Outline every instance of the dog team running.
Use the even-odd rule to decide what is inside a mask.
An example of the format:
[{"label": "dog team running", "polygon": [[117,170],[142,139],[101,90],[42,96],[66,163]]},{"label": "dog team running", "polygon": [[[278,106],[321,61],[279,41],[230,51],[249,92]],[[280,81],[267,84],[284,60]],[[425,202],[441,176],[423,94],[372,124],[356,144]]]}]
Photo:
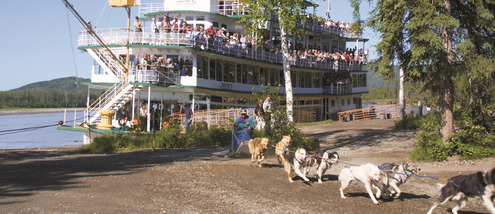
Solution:
[{"label": "dog team running", "polygon": [[[337,179],[341,182],[340,193],[341,198],[346,198],[344,191],[352,181],[357,180],[364,184],[366,190],[374,204],[380,204],[376,199],[390,197],[399,198],[401,194],[399,186],[405,183],[411,176],[416,175],[420,169],[413,163],[405,162],[401,164],[387,163],[377,166],[370,163],[358,166],[343,167]],[[450,200],[457,204],[452,209],[452,213],[457,214],[457,211],[465,206],[469,198],[479,196],[482,200],[484,205],[491,213],[495,214],[495,209],[492,203],[492,196],[495,191],[495,167],[493,169],[475,173],[470,175],[460,175],[450,178],[446,184],[441,188],[441,195],[429,210],[428,214],[431,214],[436,207]],[[339,161],[339,155],[335,152],[329,150],[318,153],[316,152],[312,155],[308,155],[304,148],[298,148],[293,155],[290,154],[291,140],[291,136],[286,134],[275,146],[275,152],[279,164],[283,166],[290,183],[294,183],[291,173],[292,171],[305,182],[309,182],[307,175],[312,168],[316,169],[318,183],[322,183],[322,175]],[[251,161],[261,167],[270,142],[269,138],[255,138],[248,142],[249,150],[251,154]],[[372,193],[374,189],[377,193]]]}]

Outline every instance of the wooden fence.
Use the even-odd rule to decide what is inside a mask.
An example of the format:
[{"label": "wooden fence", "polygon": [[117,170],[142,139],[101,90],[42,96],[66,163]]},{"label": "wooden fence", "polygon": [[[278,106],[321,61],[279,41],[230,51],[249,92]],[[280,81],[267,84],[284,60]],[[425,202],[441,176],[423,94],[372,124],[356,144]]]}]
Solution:
[{"label": "wooden fence", "polygon": [[389,105],[377,106],[366,108],[352,110],[340,112],[337,113],[339,117],[339,121],[350,121],[368,119],[387,119],[398,118],[399,116],[399,105],[397,104],[392,104],[394,105]]},{"label": "wooden fence", "polygon": [[[195,110],[192,119],[193,123],[206,122],[210,126],[215,126],[227,128],[233,125],[234,120],[240,116],[241,109],[217,109],[213,110]],[[173,120],[177,120],[182,124],[184,124],[185,118],[185,114],[181,113],[174,113],[165,118],[164,125],[169,122]],[[248,115],[253,116],[254,113],[248,111]]]},{"label": "wooden fence", "polygon": [[293,112],[293,118],[295,123],[302,123],[317,122],[317,112],[313,110],[294,109]]},{"label": "wooden fence", "polygon": [[[228,128],[232,126],[235,119],[239,118],[241,109],[215,109],[213,110],[195,110],[192,119],[193,123],[206,122],[210,128],[210,126],[215,126],[219,127]],[[316,116],[316,112],[312,111],[296,109],[294,111],[294,121],[297,123],[316,122],[317,118]],[[182,124],[184,124],[185,118],[185,114],[181,113],[174,113],[164,118],[164,126],[166,126],[170,121],[175,120],[179,121]],[[248,116],[254,116],[254,112],[248,110]]]}]

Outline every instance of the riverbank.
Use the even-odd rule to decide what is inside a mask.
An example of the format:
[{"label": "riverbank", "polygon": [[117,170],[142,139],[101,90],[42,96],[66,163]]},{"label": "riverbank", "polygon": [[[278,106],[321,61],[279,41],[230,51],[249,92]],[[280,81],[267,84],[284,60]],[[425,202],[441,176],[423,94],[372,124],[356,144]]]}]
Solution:
[{"label": "riverbank", "polygon": [[[154,151],[149,149],[111,154],[85,154],[73,152],[74,147],[38,148],[19,150],[0,150],[0,204],[4,213],[224,213],[404,213],[426,213],[439,194],[437,183],[445,183],[432,179],[413,177],[400,187],[403,192],[400,199],[379,200],[380,206],[374,205],[360,182],[353,183],[346,191],[348,198],[340,199],[338,176],[340,170],[355,164],[371,163],[375,164],[390,163],[399,163],[407,161],[416,141],[416,134],[414,130],[403,131],[393,129],[396,120],[364,120],[348,122],[339,122],[310,126],[298,127],[306,134],[317,137],[321,140],[321,148],[338,152],[341,161],[326,172],[322,185],[316,182],[314,169],[310,173],[311,182],[305,183],[296,178],[294,183],[289,183],[283,168],[272,154],[263,163],[263,168],[257,168],[248,158],[238,158],[232,159],[215,155],[229,148],[220,148],[158,149]],[[435,163],[419,163],[422,175],[435,176],[446,178],[461,174],[467,174],[494,167],[494,157],[476,161],[465,161],[451,160]],[[478,200],[472,200],[461,210],[467,213],[485,213],[485,209]],[[447,214],[454,203],[449,203],[436,209],[435,213]]]},{"label": "riverbank", "polygon": [[75,111],[80,112],[85,110],[85,108],[36,108],[28,109],[22,108],[24,109],[0,109],[0,116],[5,115],[11,115],[30,114],[34,114],[51,113],[55,113],[64,112],[64,110],[67,110],[67,112],[71,112],[73,113]]}]

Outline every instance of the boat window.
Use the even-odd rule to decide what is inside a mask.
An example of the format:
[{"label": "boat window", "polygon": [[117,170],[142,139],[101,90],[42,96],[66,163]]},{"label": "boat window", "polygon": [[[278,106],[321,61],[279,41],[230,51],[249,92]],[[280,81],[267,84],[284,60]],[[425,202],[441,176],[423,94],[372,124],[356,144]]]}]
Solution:
[{"label": "boat window", "polygon": [[304,82],[305,88],[312,88],[312,72],[304,72]]},{"label": "boat window", "polygon": [[266,85],[267,85],[268,81],[267,72],[267,68],[260,68],[260,83]]},{"label": "boat window", "polygon": [[248,77],[249,79],[248,75],[247,64],[242,64],[242,82],[243,84],[247,84],[248,82]]},{"label": "boat window", "polygon": [[218,22],[214,22],[212,23],[213,27],[218,28],[219,24]]},{"label": "boat window", "polygon": [[345,104],[345,100],[343,99],[341,99],[341,106],[344,106]]},{"label": "boat window", "polygon": [[247,104],[247,99],[245,98],[238,98],[237,100],[237,104]]},{"label": "boat window", "polygon": [[300,71],[296,72],[297,77],[296,77],[298,81],[297,86],[298,87],[304,88],[304,72]]},{"label": "boat window", "polygon": [[278,85],[279,82],[278,77],[278,73],[276,69],[270,69],[270,82],[272,86]]},{"label": "boat window", "polygon": [[234,75],[234,63],[230,61],[224,61],[223,74],[223,81],[226,82],[235,82]]},{"label": "boat window", "polygon": [[225,97],[223,98],[224,102],[225,103],[235,103],[236,99],[234,98]]},{"label": "boat window", "polygon": [[335,100],[331,100],[331,107],[335,107]]},{"label": "boat window", "polygon": [[211,96],[211,102],[223,103],[222,102],[222,97],[218,96]]},{"label": "boat window", "polygon": [[208,60],[204,58],[207,58],[200,55],[198,55],[197,58],[197,77],[200,78],[205,78],[204,65],[204,60]]},{"label": "boat window", "polygon": [[248,84],[255,84],[254,81],[255,83],[254,71],[254,67],[251,65],[250,64],[247,68],[248,82]]},{"label": "boat window", "polygon": [[193,56],[191,55],[180,55],[179,66],[180,64],[181,68],[183,67],[187,68],[186,76],[192,76],[192,74],[193,62],[192,64]]},{"label": "boat window", "polygon": [[199,21],[204,21],[205,20],[205,16],[197,16],[196,20]]},{"label": "boat window", "polygon": [[236,64],[235,69],[236,77],[236,81],[234,82],[238,83],[242,83],[242,64]]},{"label": "boat window", "polygon": [[209,76],[210,78],[208,79],[215,80],[215,76],[216,60],[214,59],[210,59],[209,74],[210,74]]},{"label": "boat window", "polygon": [[321,73],[314,73],[313,80],[313,87],[316,88],[321,88],[321,75],[322,77]]},{"label": "boat window", "polygon": [[[255,85],[259,85],[260,83],[259,67],[257,66],[252,66],[253,74],[253,84]],[[250,69],[249,67],[251,66],[248,66],[248,70]]]},{"label": "boat window", "polygon": [[94,64],[94,69],[93,73],[96,74],[104,74],[104,71],[100,65],[100,64],[95,61],[94,60],[93,66]]},{"label": "boat window", "polygon": [[215,65],[216,71],[215,69],[216,76],[216,80],[218,81],[222,81],[222,74],[223,68],[222,64],[223,65],[221,60],[216,60],[216,67]]},{"label": "boat window", "polygon": [[192,16],[186,16],[185,19],[187,21],[193,21],[194,19],[194,17]]}]

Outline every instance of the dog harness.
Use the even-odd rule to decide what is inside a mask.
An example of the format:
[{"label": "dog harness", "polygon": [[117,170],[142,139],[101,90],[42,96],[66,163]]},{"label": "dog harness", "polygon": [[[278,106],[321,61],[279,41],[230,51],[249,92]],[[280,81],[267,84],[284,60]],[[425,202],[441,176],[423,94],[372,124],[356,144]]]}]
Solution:
[{"label": "dog harness", "polygon": [[482,172],[486,185],[490,185],[491,183],[489,179],[488,180],[487,176],[485,172],[483,174]]},{"label": "dog harness", "polygon": [[[463,179],[459,179],[459,177],[456,177],[452,179],[453,178],[449,179],[448,178],[448,182],[452,183],[452,184],[458,188],[460,188],[460,186],[464,180],[465,178],[465,176],[460,177]],[[461,180],[459,181],[458,182],[457,184],[456,181],[458,180]]]}]

